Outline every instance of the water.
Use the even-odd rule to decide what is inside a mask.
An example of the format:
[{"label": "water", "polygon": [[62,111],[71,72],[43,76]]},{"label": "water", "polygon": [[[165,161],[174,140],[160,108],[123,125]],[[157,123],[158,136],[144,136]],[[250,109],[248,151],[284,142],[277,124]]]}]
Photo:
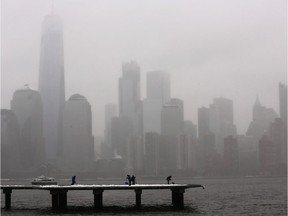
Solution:
[{"label": "water", "polygon": [[[287,215],[287,178],[278,178],[248,178],[226,179],[173,179],[177,183],[184,183],[201,184],[205,185],[205,190],[198,188],[187,189],[184,195],[185,209],[175,211],[171,206],[171,191],[167,190],[143,190],[142,195],[142,210],[138,211],[134,209],[135,201],[135,194],[133,190],[129,191],[104,191],[103,198],[104,209],[100,212],[93,212],[93,195],[92,191],[69,191],[67,195],[68,206],[68,210],[64,212],[52,212],[51,207],[51,196],[48,191],[34,190],[13,190],[12,195],[12,210],[4,210],[4,197],[1,193],[1,215],[101,215],[105,216],[114,215],[162,215],[236,215]],[[108,181],[90,180],[82,181],[78,180],[78,184],[118,184],[123,182],[115,181]],[[2,180],[2,184],[26,184],[30,185],[31,180],[15,181],[17,180]],[[57,181],[61,184],[70,184],[70,179]],[[138,183],[164,183],[159,181],[147,181],[139,182],[138,178]]]}]

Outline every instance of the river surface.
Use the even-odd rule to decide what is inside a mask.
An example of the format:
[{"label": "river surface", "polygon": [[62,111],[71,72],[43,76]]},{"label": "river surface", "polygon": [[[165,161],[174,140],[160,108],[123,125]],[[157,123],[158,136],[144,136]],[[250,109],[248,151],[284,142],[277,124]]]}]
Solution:
[{"label": "river surface", "polygon": [[[68,209],[64,212],[53,212],[51,209],[51,196],[48,191],[36,190],[13,190],[12,195],[12,206],[11,210],[4,210],[4,196],[1,191],[1,215],[86,215],[101,215],[105,216],[116,215],[140,215],[138,216],[159,215],[163,216],[170,215],[226,215],[230,216],[237,215],[274,215],[287,215],[287,178],[283,177],[275,178],[271,178],[245,177],[247,178],[215,179],[205,179],[201,178],[197,179],[172,179],[176,183],[181,183],[200,184],[205,185],[205,191],[201,188],[195,188],[187,189],[184,194],[184,200],[185,206],[184,210],[174,210],[171,206],[171,191],[167,190],[142,190],[142,205],[143,207],[141,211],[134,209],[135,199],[135,193],[133,190],[129,191],[104,191],[103,196],[103,212],[93,212],[93,195],[92,191],[69,191],[67,195],[67,201]],[[77,184],[123,184],[118,180],[78,180]],[[21,180],[7,180],[1,179],[1,185],[16,184],[24,184],[31,185],[31,179]],[[140,182],[138,178],[138,183],[166,183],[159,180],[144,180]],[[58,184],[70,184],[70,179],[58,180]]]}]

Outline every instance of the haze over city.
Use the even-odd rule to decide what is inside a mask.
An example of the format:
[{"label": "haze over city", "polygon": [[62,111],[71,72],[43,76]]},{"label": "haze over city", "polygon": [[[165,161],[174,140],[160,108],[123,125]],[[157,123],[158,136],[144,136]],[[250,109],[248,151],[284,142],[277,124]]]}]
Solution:
[{"label": "haze over city", "polygon": [[234,106],[234,120],[239,135],[246,132],[252,117],[252,108],[258,94],[262,105],[273,109],[279,114],[278,82],[287,83],[286,67],[287,55],[287,12],[286,1],[230,1],[226,0],[214,1],[163,1],[159,0],[137,1],[121,1],[63,0],[49,1],[25,0],[7,0],[2,2],[2,68],[1,107],[9,109],[14,91],[21,88],[28,83],[32,89],[38,89],[41,25],[45,16],[52,13],[58,15],[63,23],[65,87],[66,100],[73,94],[79,93],[85,96],[91,105],[93,122],[93,136],[103,136],[104,130],[104,106],[108,103],[118,104],[118,78],[121,77],[122,63],[134,60],[139,64],[141,72],[141,98],[146,98],[146,72],[160,70],[170,73],[171,81],[171,96],[184,100],[184,111],[185,119],[197,124],[197,108],[211,104],[214,98],[223,97],[233,100]]},{"label": "haze over city", "polygon": [[283,0],[141,0],[2,0],[1,5],[1,165],[0,172],[1,214],[40,215],[49,211],[81,215],[103,211],[106,215],[131,214],[175,215],[182,214],[229,215],[287,215],[287,1]]}]

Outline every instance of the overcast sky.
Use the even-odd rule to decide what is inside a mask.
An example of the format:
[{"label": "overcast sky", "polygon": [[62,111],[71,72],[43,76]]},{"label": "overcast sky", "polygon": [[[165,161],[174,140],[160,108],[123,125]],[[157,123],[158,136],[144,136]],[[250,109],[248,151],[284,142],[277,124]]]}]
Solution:
[{"label": "overcast sky", "polygon": [[[118,103],[118,79],[121,75],[121,66],[124,61],[136,60],[141,66],[142,92],[142,98],[146,98],[146,72],[153,70],[165,70],[171,74],[171,91],[173,96],[184,100],[185,112],[185,118],[197,124],[197,108],[204,106],[208,106],[215,97],[225,97],[234,100],[234,119],[239,133],[245,133],[252,116],[252,109],[257,93],[263,106],[272,107],[279,114],[278,87],[279,82],[287,83],[287,4],[285,0],[101,0],[54,0],[54,13],[62,18],[64,29],[64,43],[66,100],[74,93],[83,94],[91,104],[92,108],[94,135],[102,135],[104,127],[104,107],[106,103]],[[27,83],[34,89],[38,90],[38,80],[41,26],[44,16],[51,13],[52,0],[2,0],[1,22],[2,26],[1,41],[2,60],[1,67],[1,90],[2,108],[10,108],[10,104],[14,91],[22,87]]]}]

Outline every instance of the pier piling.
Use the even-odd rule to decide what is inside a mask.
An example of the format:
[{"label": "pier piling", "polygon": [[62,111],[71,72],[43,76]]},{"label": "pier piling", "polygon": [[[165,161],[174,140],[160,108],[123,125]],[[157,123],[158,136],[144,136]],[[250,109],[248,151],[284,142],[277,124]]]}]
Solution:
[{"label": "pier piling", "polygon": [[67,190],[63,190],[64,189],[60,190],[50,190],[50,194],[52,195],[52,209],[55,210],[63,210],[67,208]]},{"label": "pier piling", "polygon": [[5,194],[5,209],[10,209],[11,207],[11,197],[12,189],[6,188],[8,189],[3,189],[3,193]]},{"label": "pier piling", "polygon": [[141,198],[142,190],[141,189],[137,189],[135,190],[136,200],[136,207],[137,209],[141,209]]},{"label": "pier piling", "polygon": [[94,209],[97,210],[101,210],[103,206],[103,191],[105,190],[98,189],[97,190],[93,190],[94,198]]},{"label": "pier piling", "polygon": [[171,189],[172,193],[172,206],[173,204],[174,208],[179,209],[183,209],[184,207],[184,194],[185,190],[183,189]]}]

